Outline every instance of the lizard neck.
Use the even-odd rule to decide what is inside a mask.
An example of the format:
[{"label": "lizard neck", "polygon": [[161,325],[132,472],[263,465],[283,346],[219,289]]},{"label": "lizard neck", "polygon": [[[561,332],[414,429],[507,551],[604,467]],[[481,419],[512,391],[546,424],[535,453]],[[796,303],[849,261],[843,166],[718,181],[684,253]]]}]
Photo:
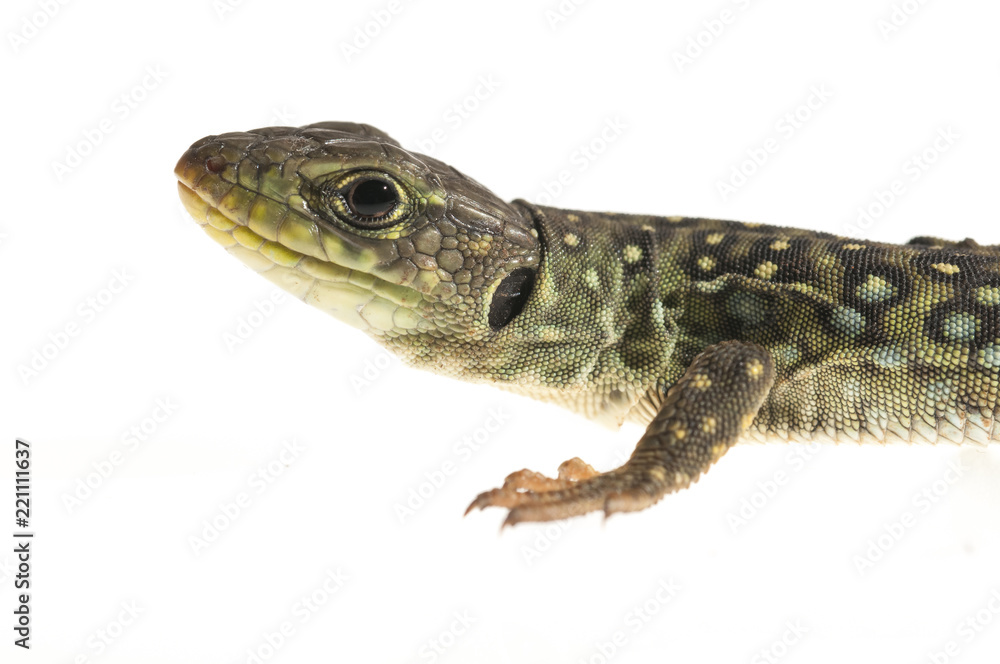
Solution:
[{"label": "lizard neck", "polygon": [[[579,212],[533,205],[517,200],[513,205],[534,220],[543,249],[531,308],[495,348],[506,358],[505,375],[519,376],[506,387],[539,398],[553,400],[610,425],[617,425],[662,375],[673,348],[673,321],[660,296],[659,257],[662,239],[647,217]],[[539,357],[551,358],[539,367]],[[523,370],[532,367],[530,376]]]}]

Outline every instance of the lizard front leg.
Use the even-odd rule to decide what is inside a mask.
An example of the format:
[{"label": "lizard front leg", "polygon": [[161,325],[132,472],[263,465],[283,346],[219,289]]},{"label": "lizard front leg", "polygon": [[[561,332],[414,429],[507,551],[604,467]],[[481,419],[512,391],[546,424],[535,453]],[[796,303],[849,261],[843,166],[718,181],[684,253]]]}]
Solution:
[{"label": "lizard front leg", "polygon": [[466,510],[496,506],[510,508],[504,526],[526,521],[550,521],[602,510],[606,516],[616,512],[637,511],[654,504],[665,495],[689,486],[731,447],[750,426],[774,381],[773,361],[766,350],[754,344],[731,341],[708,347],[696,357],[680,380],[669,389],[661,406],[628,461],[620,467],[604,473],[598,473],[577,458],[561,464],[558,479],[551,479],[526,469],[510,475],[502,487],[480,494]]}]

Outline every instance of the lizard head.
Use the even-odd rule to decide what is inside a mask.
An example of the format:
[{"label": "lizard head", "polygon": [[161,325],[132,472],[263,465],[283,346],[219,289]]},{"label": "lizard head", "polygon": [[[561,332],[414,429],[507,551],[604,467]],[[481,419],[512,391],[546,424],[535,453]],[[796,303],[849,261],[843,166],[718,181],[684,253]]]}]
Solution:
[{"label": "lizard head", "polygon": [[477,349],[508,330],[530,297],[542,250],[529,212],[504,202],[478,183],[438,160],[403,150],[396,141],[373,127],[358,124],[326,122],[297,128],[273,127],[206,137],[191,145],[175,168],[180,196],[188,211],[206,232],[239,260],[295,296],[370,334],[412,363],[448,373],[459,373],[476,362]]}]

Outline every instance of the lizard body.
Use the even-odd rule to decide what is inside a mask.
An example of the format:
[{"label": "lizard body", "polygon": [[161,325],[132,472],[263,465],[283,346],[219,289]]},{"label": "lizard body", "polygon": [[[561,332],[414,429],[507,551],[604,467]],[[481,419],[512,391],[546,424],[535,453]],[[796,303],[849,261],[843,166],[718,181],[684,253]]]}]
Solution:
[{"label": "lizard body", "polygon": [[464,380],[483,382],[556,403],[613,426],[629,418],[649,426],[628,463],[602,474],[577,459],[564,463],[554,480],[525,470],[509,476],[503,487],[480,495],[471,507],[510,507],[507,522],[561,518],[601,508],[607,513],[640,509],[693,482],[739,439],[990,442],[1000,437],[995,421],[1000,385],[1000,247],[917,237],[906,245],[880,244],[809,231],[731,221],[570,211],[499,199],[482,185],[436,159],[409,152],[376,128],[348,123],[320,123],[299,128],[277,127],[207,137],[193,144],[176,166],[181,199],[209,235],[249,266],[300,298],[365,331],[412,365]]}]

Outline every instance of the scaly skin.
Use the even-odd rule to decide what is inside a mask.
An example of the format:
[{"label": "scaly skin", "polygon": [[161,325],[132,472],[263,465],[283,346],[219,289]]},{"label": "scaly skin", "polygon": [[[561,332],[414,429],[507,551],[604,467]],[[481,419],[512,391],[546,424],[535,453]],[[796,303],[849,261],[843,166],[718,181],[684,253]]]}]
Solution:
[{"label": "scaly skin", "polygon": [[299,128],[275,127],[202,138],[183,155],[176,168],[181,199],[206,232],[244,263],[303,300],[363,330],[414,366],[462,379],[483,382],[553,402],[614,426],[629,418],[649,425],[634,454],[623,467],[601,474],[575,458],[562,466],[557,480],[524,470],[509,476],[503,487],[480,495],[469,508],[498,505],[511,509],[506,523],[555,519],[600,510],[609,513],[645,508],[670,492],[689,486],[740,438],[810,440],[969,442],[984,444],[1000,437],[996,422],[1000,365],[1000,249],[920,237],[900,246],[852,240],[823,233],[718,220],[591,213],[502,201],[475,181],[433,158],[406,151],[387,135],[365,124],[321,123]]}]

